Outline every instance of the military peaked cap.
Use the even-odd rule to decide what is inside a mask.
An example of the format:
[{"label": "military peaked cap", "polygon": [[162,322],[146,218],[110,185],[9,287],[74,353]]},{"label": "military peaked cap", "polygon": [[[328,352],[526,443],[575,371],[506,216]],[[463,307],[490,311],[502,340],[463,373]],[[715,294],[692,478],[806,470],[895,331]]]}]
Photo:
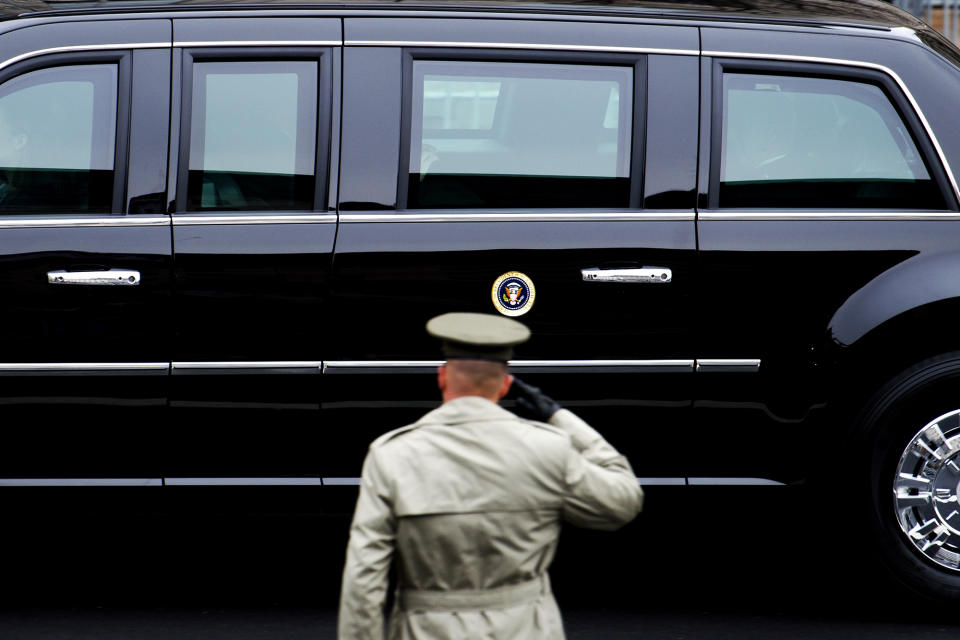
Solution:
[{"label": "military peaked cap", "polygon": [[429,334],[443,341],[443,352],[446,359],[473,359],[506,362],[513,356],[513,346],[527,341],[531,335],[530,331],[524,324],[512,319],[490,314],[463,312],[452,312],[437,316],[428,321],[426,328]]}]

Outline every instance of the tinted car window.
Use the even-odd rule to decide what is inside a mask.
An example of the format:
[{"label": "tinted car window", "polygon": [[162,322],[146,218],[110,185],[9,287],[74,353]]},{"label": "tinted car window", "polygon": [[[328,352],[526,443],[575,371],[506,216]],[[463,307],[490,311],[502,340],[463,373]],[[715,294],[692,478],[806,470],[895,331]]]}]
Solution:
[{"label": "tinted car window", "polygon": [[944,208],[943,200],[905,123],[882,89],[872,84],[838,79],[750,74],[726,74],[723,79],[723,122],[720,176],[720,206],[729,207],[935,208]]},{"label": "tinted car window", "polygon": [[254,62],[203,62],[194,65],[188,188],[188,210],[309,210],[313,208],[317,107],[317,63],[305,61],[258,61]]},{"label": "tinted car window", "polygon": [[414,61],[408,208],[554,207],[627,207],[629,196],[633,68],[623,67],[552,64],[431,61]]},{"label": "tinted car window", "polygon": [[0,211],[16,213],[110,212],[112,197],[117,101],[117,73],[115,65],[78,65],[38,70],[24,74],[4,83],[0,91]]}]

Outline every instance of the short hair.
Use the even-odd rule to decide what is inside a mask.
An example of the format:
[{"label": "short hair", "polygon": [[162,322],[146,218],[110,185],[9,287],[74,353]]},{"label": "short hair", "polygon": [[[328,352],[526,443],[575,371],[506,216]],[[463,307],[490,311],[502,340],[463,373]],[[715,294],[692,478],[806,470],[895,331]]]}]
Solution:
[{"label": "short hair", "polygon": [[495,361],[466,359],[450,359],[446,364],[448,385],[459,392],[475,392],[485,396],[492,396],[496,394],[508,372],[507,364]]}]

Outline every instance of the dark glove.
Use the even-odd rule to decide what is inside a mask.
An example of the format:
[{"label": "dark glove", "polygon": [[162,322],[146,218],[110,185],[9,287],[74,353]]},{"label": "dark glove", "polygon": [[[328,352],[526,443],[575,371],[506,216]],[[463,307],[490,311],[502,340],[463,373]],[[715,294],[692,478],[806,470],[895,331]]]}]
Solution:
[{"label": "dark glove", "polygon": [[528,384],[515,377],[512,383],[512,388],[515,392],[516,400],[516,413],[522,417],[542,422],[548,422],[553,415],[562,408],[557,402],[546,395],[538,388]]}]

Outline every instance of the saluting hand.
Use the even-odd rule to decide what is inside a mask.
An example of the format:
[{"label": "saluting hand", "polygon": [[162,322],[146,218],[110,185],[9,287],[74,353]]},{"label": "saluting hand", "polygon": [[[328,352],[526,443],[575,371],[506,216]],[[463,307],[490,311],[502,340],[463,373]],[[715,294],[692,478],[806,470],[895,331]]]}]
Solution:
[{"label": "saluting hand", "polygon": [[562,408],[557,402],[545,394],[538,388],[524,382],[514,376],[511,389],[515,389],[516,399],[516,413],[522,417],[542,422],[548,422],[553,415]]}]

